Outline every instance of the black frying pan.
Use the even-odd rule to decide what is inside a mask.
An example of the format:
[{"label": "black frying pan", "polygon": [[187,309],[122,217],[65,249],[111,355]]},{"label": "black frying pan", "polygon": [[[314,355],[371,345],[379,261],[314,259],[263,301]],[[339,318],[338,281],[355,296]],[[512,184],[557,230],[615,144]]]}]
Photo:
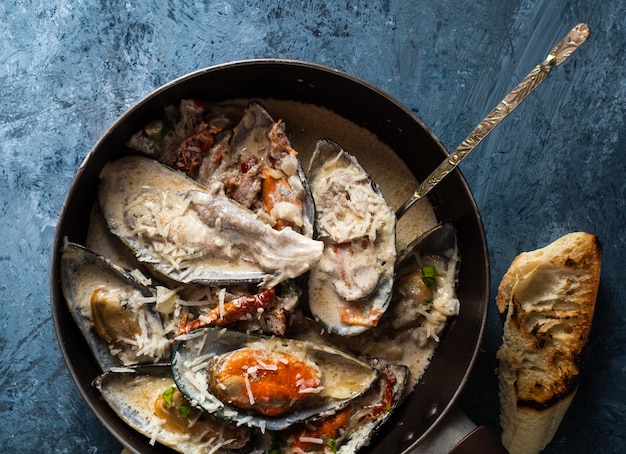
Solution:
[{"label": "black frying pan", "polygon": [[[84,244],[90,209],[96,196],[99,172],[105,162],[121,156],[125,150],[124,143],[131,134],[145,125],[147,119],[160,118],[164,107],[177,103],[181,98],[190,97],[217,101],[238,98],[271,98],[300,101],[324,107],[368,129],[393,149],[412,171],[418,180],[425,178],[447,155],[445,148],[421,121],[394,99],[372,86],[352,76],[324,66],[296,61],[271,59],[235,62],[203,69],[169,83],[149,95],[121,116],[94,146],[77,172],[64,202],[55,234],[51,265],[51,303],[56,332],[67,366],[84,399],[106,427],[130,450],[140,453],[172,452],[161,446],[150,447],[148,440],[123,423],[101,398],[90,382],[101,372],[67,309],[59,283],[59,259],[63,238],[67,236],[72,241]],[[467,379],[479,348],[486,319],[489,297],[489,267],[487,246],[481,219],[472,195],[461,173],[457,170],[443,181],[429,196],[440,220],[451,221],[457,229],[462,260],[459,275],[458,296],[461,302],[461,312],[450,324],[423,379],[365,452],[406,453],[425,438],[453,405]]]}]

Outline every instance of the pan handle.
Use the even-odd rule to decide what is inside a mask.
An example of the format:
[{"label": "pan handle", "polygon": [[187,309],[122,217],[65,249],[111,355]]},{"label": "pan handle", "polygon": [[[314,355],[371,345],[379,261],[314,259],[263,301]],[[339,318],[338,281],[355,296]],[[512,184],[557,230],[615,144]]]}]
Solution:
[{"label": "pan handle", "polygon": [[474,454],[478,453],[501,454],[507,454],[508,452],[496,434],[484,425],[479,427],[457,406],[453,404],[445,415],[437,424],[432,432],[416,447],[406,454]]},{"label": "pan handle", "polygon": [[492,431],[483,425],[476,428],[465,437],[461,441],[449,454],[474,454],[479,453],[502,454],[508,454],[508,452],[499,439]]}]

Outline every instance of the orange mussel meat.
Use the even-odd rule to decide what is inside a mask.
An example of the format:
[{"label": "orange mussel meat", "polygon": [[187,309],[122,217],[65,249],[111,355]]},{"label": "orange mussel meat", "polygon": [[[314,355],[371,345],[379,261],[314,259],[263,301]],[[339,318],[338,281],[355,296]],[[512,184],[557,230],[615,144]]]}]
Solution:
[{"label": "orange mussel meat", "polygon": [[213,392],[220,399],[240,408],[257,412],[266,416],[278,416],[300,405],[321,392],[321,374],[317,366],[288,353],[252,348],[243,348],[215,358],[209,366],[209,382]]}]

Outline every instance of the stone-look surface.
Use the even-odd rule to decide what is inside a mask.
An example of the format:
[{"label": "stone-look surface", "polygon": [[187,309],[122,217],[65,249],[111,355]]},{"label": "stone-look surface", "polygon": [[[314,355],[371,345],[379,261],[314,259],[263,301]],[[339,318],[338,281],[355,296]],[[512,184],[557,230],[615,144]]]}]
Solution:
[{"label": "stone-look surface", "polygon": [[[390,93],[415,112],[450,149],[454,148],[483,116],[578,22],[588,22],[592,35],[586,44],[492,133],[461,167],[475,196],[483,218],[490,248],[493,296],[508,265],[518,252],[539,247],[570,231],[584,230],[597,234],[604,244],[604,260],[597,312],[579,392],[548,452],[622,452],[625,441],[626,409],[626,295],[623,281],[626,252],[624,221],[626,124],[626,4],[621,0],[511,0],[506,2],[457,0],[418,2],[411,0],[376,0],[287,2],[272,0],[227,1],[7,0],[0,3],[0,236],[0,290],[2,309],[0,317],[1,452],[119,453],[121,447],[84,404],[62,360],[51,319],[48,284],[49,255],[56,221],[66,190],[80,163],[101,134],[125,109],[165,82],[196,69],[228,61],[260,57],[283,57],[323,63],[352,73]],[[494,354],[500,344],[501,323],[493,303],[481,354],[459,404],[475,421],[499,430]]]}]

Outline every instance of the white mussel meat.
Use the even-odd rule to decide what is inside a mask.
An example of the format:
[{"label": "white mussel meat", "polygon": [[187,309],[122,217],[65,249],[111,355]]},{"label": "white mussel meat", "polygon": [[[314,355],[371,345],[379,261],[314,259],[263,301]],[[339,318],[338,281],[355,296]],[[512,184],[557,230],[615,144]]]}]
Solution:
[{"label": "white mussel meat", "polygon": [[279,232],[250,211],[228,198],[217,188],[210,189],[152,159],[138,156],[127,156],[106,164],[101,172],[98,199],[105,219],[111,231],[133,250],[138,260],[150,265],[159,272],[178,282],[225,285],[245,282],[254,283],[262,282],[264,287],[272,287],[285,280],[301,275],[320,259],[324,244],[296,232],[288,226]]},{"label": "white mussel meat", "polygon": [[172,359],[173,376],[179,389],[196,406],[225,419],[266,430],[282,430],[298,422],[339,410],[369,390],[379,375],[375,368],[337,349],[324,345],[284,338],[260,336],[226,329],[200,329],[185,337],[178,345]]},{"label": "white mussel meat", "polygon": [[116,366],[158,361],[171,355],[171,342],[167,337],[161,317],[154,307],[156,299],[151,290],[137,282],[133,276],[101,256],[77,244],[66,242],[61,253],[61,285],[69,310],[103,370],[107,370]]},{"label": "white mussel meat", "polygon": [[170,363],[128,367],[111,370],[96,378],[92,384],[100,391],[103,398],[121,419],[132,428],[150,439],[150,444],[160,443],[184,454],[200,454],[241,452],[251,440],[251,430],[246,427],[238,427],[194,407],[186,400],[177,388],[172,377]]},{"label": "white mussel meat", "polygon": [[396,256],[395,233],[396,217],[378,188],[355,158],[331,140],[319,140],[312,156],[309,168],[309,180],[316,207],[315,237],[325,243],[322,259],[310,271],[308,296],[310,312],[329,332],[343,335],[353,335],[361,333],[376,325],[388,306],[391,297]]}]

